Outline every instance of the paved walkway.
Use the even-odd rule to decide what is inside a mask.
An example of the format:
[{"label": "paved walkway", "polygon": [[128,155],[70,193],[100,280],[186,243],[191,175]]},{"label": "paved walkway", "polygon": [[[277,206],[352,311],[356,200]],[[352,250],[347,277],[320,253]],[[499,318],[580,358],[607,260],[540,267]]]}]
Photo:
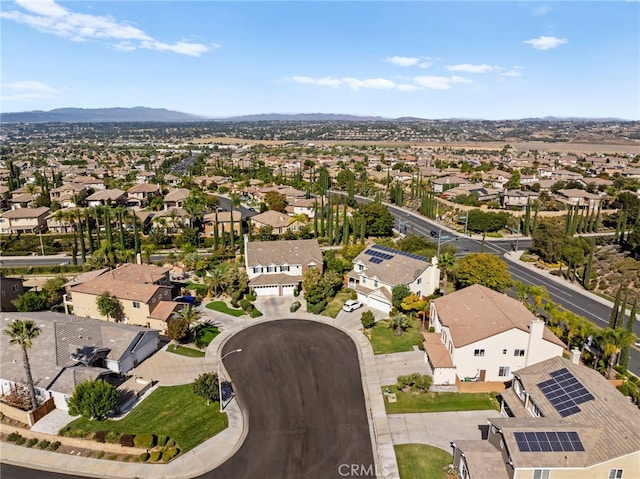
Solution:
[{"label": "paved walkway", "polygon": [[405,375],[417,372],[417,373],[430,375],[433,373],[425,359],[424,353],[416,348],[414,351],[403,352],[390,354],[376,355],[375,359],[380,382],[383,386],[396,384],[398,375]]}]

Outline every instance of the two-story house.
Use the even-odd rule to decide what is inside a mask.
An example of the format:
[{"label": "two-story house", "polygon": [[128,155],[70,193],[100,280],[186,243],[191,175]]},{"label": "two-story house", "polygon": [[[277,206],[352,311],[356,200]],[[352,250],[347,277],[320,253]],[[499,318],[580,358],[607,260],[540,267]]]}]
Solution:
[{"label": "two-story house", "polygon": [[315,268],[323,273],[323,256],[316,239],[273,241],[262,242],[258,241],[248,242],[245,236],[245,266],[249,280],[249,287],[259,296],[293,296],[295,292],[300,289],[303,273],[310,268]]},{"label": "two-story house", "polygon": [[294,232],[298,232],[304,224],[288,215],[274,210],[269,210],[251,217],[251,226],[256,233],[261,227],[271,227],[273,235],[281,235],[288,231]]},{"label": "two-story house", "polygon": [[562,202],[572,206],[576,206],[581,209],[595,210],[602,205],[603,195],[600,194],[590,193],[584,190],[578,189],[561,189],[557,191],[557,198]]},{"label": "two-story house", "polygon": [[579,364],[580,351],[575,350],[571,361],[557,356],[514,372],[512,386],[501,394],[501,418],[488,418],[488,435],[486,440],[452,441],[454,467],[461,479],[572,479],[585,478],[628,479],[640,477],[640,436],[638,432],[640,410],[596,371]]},{"label": "two-story house", "polygon": [[104,206],[112,206],[125,205],[127,196],[125,191],[118,189],[106,189],[104,190],[99,190],[88,196],[85,199],[89,207]]},{"label": "two-story house", "polygon": [[0,215],[0,233],[5,234],[15,234],[25,232],[38,232],[46,230],[47,224],[47,217],[50,211],[49,207],[40,207],[36,208],[20,208],[8,211]]},{"label": "two-story house", "polygon": [[0,311],[16,311],[16,308],[12,301],[16,299],[24,293],[23,282],[22,278],[15,278],[5,277],[0,271]]},{"label": "two-story house", "polygon": [[[204,231],[203,236],[211,238],[215,236],[215,230],[217,225],[219,238],[222,238],[224,234],[231,232],[231,218],[232,213],[227,211],[220,211],[218,212],[211,213],[204,215],[203,220]],[[236,236],[240,235],[242,231],[242,216],[240,211],[234,210],[233,213],[233,229]]]},{"label": "two-story house", "polygon": [[168,321],[173,313],[184,305],[172,300],[174,296],[174,288],[169,279],[170,268],[166,268],[150,265],[125,264],[111,271],[105,271],[96,277],[86,276],[87,280],[83,282],[75,281],[74,285],[68,288],[64,300],[65,307],[73,306],[73,314],[80,316],[106,320],[116,320],[101,313],[97,304],[97,297],[106,292],[118,299],[122,309],[121,314],[123,323],[148,327],[162,331],[166,331]]},{"label": "two-story house", "polygon": [[421,297],[431,295],[438,287],[440,271],[437,265],[437,257],[427,258],[378,245],[370,245],[353,260],[354,268],[347,274],[348,286],[356,291],[361,302],[370,307],[389,313],[392,307],[392,290],[394,286],[404,284],[408,286],[410,291]]},{"label": "two-story house", "polygon": [[170,190],[165,196],[164,199],[164,208],[167,209],[174,207],[181,208],[183,207],[185,202],[190,194],[190,190],[186,188],[178,188]]},{"label": "two-story house", "polygon": [[424,334],[425,359],[432,367],[434,383],[453,385],[457,380],[490,381],[504,382],[510,380],[514,370],[557,356],[561,356],[566,346],[554,334],[519,301],[480,285],[476,284],[431,301],[429,325],[435,332]]}]

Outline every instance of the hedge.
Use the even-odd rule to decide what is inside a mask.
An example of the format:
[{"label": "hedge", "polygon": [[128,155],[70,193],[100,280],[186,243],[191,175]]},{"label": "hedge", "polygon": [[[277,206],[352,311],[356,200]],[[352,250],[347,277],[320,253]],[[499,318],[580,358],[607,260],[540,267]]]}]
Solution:
[{"label": "hedge", "polygon": [[134,441],[135,447],[142,448],[150,448],[154,446],[155,442],[155,437],[151,434],[147,433],[143,433],[135,436]]}]

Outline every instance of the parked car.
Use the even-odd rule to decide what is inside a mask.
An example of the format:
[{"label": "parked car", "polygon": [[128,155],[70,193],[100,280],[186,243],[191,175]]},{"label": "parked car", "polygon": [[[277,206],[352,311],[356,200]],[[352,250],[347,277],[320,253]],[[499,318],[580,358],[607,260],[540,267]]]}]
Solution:
[{"label": "parked car", "polygon": [[196,297],[188,295],[183,295],[185,296],[179,296],[174,298],[173,301],[180,303],[188,304],[192,306],[193,306],[197,305],[197,301]]},{"label": "parked car", "polygon": [[350,312],[358,309],[364,305],[359,301],[357,300],[348,300],[344,303],[343,307],[343,311]]}]

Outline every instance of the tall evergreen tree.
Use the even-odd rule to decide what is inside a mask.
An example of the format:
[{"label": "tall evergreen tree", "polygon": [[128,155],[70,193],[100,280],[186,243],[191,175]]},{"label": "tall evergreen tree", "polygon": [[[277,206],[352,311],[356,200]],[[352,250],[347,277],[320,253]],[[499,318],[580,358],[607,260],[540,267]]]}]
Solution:
[{"label": "tall evergreen tree", "polygon": [[[626,325],[626,330],[633,333],[635,325],[637,312],[637,306],[638,298],[636,297],[633,304],[631,309],[629,318]],[[628,367],[629,355],[629,346],[622,347],[621,354],[620,364],[626,371]]]},{"label": "tall evergreen tree", "polygon": [[619,308],[622,291],[623,286],[620,285],[616,294],[613,307],[612,308],[609,322],[607,327],[614,329],[617,321],[618,315],[618,308]]}]

